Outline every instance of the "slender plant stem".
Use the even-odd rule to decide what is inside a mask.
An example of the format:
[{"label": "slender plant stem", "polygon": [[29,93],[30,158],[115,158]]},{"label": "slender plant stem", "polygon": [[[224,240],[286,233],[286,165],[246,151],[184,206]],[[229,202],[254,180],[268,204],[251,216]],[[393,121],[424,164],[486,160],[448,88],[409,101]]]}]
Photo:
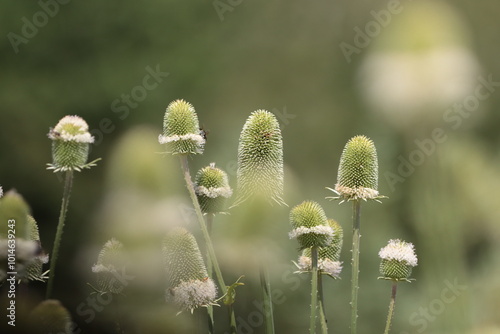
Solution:
[{"label": "slender plant stem", "polygon": [[[212,265],[218,282],[223,295],[227,294],[227,286],[226,286],[217,260],[211,239],[207,229],[199,203],[197,199],[193,184],[189,170],[187,155],[179,155],[180,159],[181,165],[186,183],[196,214],[207,248],[208,254],[211,260]],[[236,322],[234,312],[232,308],[230,308],[230,319],[231,333],[236,333]]]},{"label": "slender plant stem", "polygon": [[322,275],[320,271],[318,274],[318,292],[319,304],[320,314],[321,330],[323,334],[327,334],[328,333],[328,329],[326,315],[324,304],[324,299],[322,283]]},{"label": "slender plant stem", "polygon": [[[208,321],[208,325],[209,333],[212,334],[214,333],[214,325],[213,308],[212,304],[207,307]],[[208,232],[211,237],[214,217],[216,215],[212,214],[208,214],[204,217],[206,218],[206,223]],[[208,277],[212,278],[213,280],[213,268],[211,259],[207,251],[207,269]]]},{"label": "slender plant stem", "polygon": [[316,334],[315,326],[316,328],[316,314],[318,295],[318,251],[317,247],[312,247],[311,250],[312,269],[311,292],[311,306],[310,329],[310,334]]},{"label": "slender plant stem", "polygon": [[388,334],[390,330],[392,319],[394,313],[396,296],[397,288],[397,281],[393,281],[392,286],[391,300],[390,302],[388,315],[385,329],[384,334]]},{"label": "slender plant stem", "polygon": [[55,271],[60,245],[62,238],[63,230],[71,192],[72,188],[73,180],[73,171],[69,170],[70,171],[66,171],[61,208],[53,248],[51,255],[49,278],[46,293],[46,299],[50,298],[52,293],[55,275]]},{"label": "slender plant stem", "polygon": [[352,269],[351,292],[351,334],[357,334],[357,306],[359,285],[358,281],[359,275],[359,264],[360,242],[360,200],[353,200],[353,229],[352,252]]},{"label": "slender plant stem", "polygon": [[266,263],[262,263],[260,269],[260,280],[261,286],[264,305],[263,306],[265,318],[266,326],[266,334],[275,334],[274,327],[273,307],[272,302],[271,287],[268,268]]}]

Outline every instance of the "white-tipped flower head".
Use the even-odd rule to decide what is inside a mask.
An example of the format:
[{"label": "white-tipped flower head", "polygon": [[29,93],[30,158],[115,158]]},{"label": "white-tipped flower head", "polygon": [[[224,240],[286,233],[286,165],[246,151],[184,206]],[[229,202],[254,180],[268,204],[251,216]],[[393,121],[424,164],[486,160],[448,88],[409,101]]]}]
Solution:
[{"label": "white-tipped flower head", "polygon": [[237,180],[237,198],[234,205],[237,205],[251,197],[263,197],[271,202],[275,202],[279,204],[285,204],[282,198],[284,174],[283,169],[283,145],[281,132],[279,124],[275,116],[271,113],[265,110],[257,110],[252,113],[247,120],[239,137]]},{"label": "white-tipped flower head", "polygon": [[117,279],[126,265],[127,261],[123,244],[115,239],[113,238],[105,243],[98,256],[97,263],[92,267],[92,271],[97,274],[97,288],[101,293],[104,292],[118,294],[122,292],[125,286],[121,280]]},{"label": "white-tipped flower head", "polygon": [[29,280],[36,280],[44,282],[49,278],[43,271],[43,265],[49,262],[49,256],[44,253],[42,249],[40,240],[38,227],[37,223],[33,217],[29,215],[27,220],[30,232],[29,240],[37,244],[39,252],[27,266],[25,272],[26,270],[26,278]]},{"label": "white-tipped flower head", "polygon": [[414,249],[414,245],[398,239],[388,241],[388,245],[381,249],[378,256],[381,258],[380,271],[383,279],[398,281],[408,281],[413,267],[417,266],[418,261]]},{"label": "white-tipped flower head", "polygon": [[215,167],[215,163],[211,163],[210,165],[199,170],[195,179],[195,190],[202,212],[207,213],[218,213],[224,211],[227,199],[232,195],[232,190],[229,185],[227,173],[220,169]]},{"label": "white-tipped flower head", "polygon": [[71,316],[67,309],[57,300],[53,300],[49,299],[42,302],[35,307],[31,313],[28,322],[32,333],[69,333],[72,322]]},{"label": "white-tipped flower head", "polygon": [[328,225],[326,216],[323,209],[318,203],[311,201],[305,201],[291,209],[290,216],[290,222],[293,229],[289,234],[289,238],[297,238],[300,246],[300,250],[313,247],[325,247],[331,244],[334,234],[333,229]]},{"label": "white-tipped flower head", "polygon": [[48,169],[53,169],[54,172],[75,170],[80,171],[84,168],[89,168],[95,165],[94,161],[87,164],[90,144],[94,142],[94,139],[91,135],[87,124],[80,116],[65,116],[59,121],[55,127],[50,129],[48,136],[52,141],[52,153],[53,163],[48,165]]},{"label": "white-tipped flower head", "polygon": [[183,310],[189,310],[193,311],[195,308],[207,306],[215,303],[217,294],[217,290],[213,280],[209,277],[199,249],[194,236],[186,230],[182,228],[176,228],[164,238],[162,250],[165,259],[166,269],[170,287],[166,292],[167,301],[173,301],[177,306]]},{"label": "white-tipped flower head", "polygon": [[204,149],[205,139],[200,130],[198,118],[194,108],[191,104],[183,100],[175,100],[169,104],[164,115],[163,128],[163,134],[159,136],[159,144],[165,144],[167,148],[167,152],[174,154],[202,154]]},{"label": "white-tipped flower head", "polygon": [[343,201],[363,199],[363,200],[383,198],[379,196],[378,189],[378,161],[376,149],[372,140],[364,136],[355,136],[348,141],[342,153],[338,170],[338,176],[334,191],[340,196],[337,198]]}]

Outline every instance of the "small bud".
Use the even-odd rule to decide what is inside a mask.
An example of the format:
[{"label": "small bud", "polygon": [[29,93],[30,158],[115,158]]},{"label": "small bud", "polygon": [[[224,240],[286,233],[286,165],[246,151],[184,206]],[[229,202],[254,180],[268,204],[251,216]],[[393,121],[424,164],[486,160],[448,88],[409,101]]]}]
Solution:
[{"label": "small bud", "polygon": [[90,144],[94,142],[94,139],[91,135],[87,124],[80,116],[64,116],[53,129],[51,128],[48,136],[52,141],[52,153],[53,163],[48,165],[48,169],[52,169],[56,172],[65,171],[80,171],[85,168],[89,168],[95,165],[95,161],[87,164]]},{"label": "small bud", "polygon": [[232,194],[232,190],[229,185],[227,173],[222,170],[215,167],[215,163],[211,163],[210,165],[199,170],[195,179],[195,191],[203,213],[218,213],[223,211],[225,207],[226,201]]},{"label": "small bud", "polygon": [[281,131],[279,124],[275,116],[271,113],[265,110],[257,110],[250,115],[245,124],[239,138],[237,180],[237,198],[233,206],[238,205],[253,196],[263,197],[270,201],[280,204],[285,204],[282,198],[283,192],[283,180],[284,176],[283,167],[283,147]]},{"label": "small bud", "polygon": [[408,281],[413,267],[417,266],[417,257],[414,251],[414,245],[398,239],[388,241],[388,245],[380,250],[379,255],[381,259],[380,272],[383,276],[380,278],[396,281]]},{"label": "small bud", "polygon": [[365,200],[382,198],[377,191],[378,185],[378,161],[376,149],[372,140],[364,136],[357,136],[350,139],[346,145],[342,153],[338,170],[338,174],[337,183],[334,190],[329,188],[339,195],[338,199],[345,201],[362,199]]},{"label": "small bud", "polygon": [[195,239],[193,235],[183,228],[176,228],[164,238],[162,250],[165,260],[167,274],[169,277],[170,288],[166,291],[166,297],[167,301],[171,300],[183,310],[191,310],[191,313],[195,308],[202,307],[214,304],[217,294],[217,290],[213,280],[209,277],[199,249]]},{"label": "small bud", "polygon": [[325,247],[330,245],[334,235],[333,229],[328,225],[326,216],[323,209],[318,203],[311,201],[304,201],[304,202],[294,207],[290,213],[290,222],[293,228],[289,235],[290,238],[297,238],[300,246],[300,250],[313,247]]},{"label": "small bud", "polygon": [[205,140],[200,131],[198,118],[194,108],[191,104],[183,100],[175,100],[169,104],[164,115],[163,130],[163,134],[159,136],[159,144],[167,144],[167,152],[174,154],[202,154],[204,149]]},{"label": "small bud", "polygon": [[49,299],[42,302],[35,307],[31,313],[29,323],[33,333],[70,333],[72,321],[69,311],[57,300],[53,300]]},{"label": "small bud", "polygon": [[99,292],[107,292],[115,294],[123,292],[124,286],[121,281],[117,279],[117,275],[119,275],[126,264],[126,260],[124,252],[124,247],[122,243],[113,238],[105,243],[98,256],[97,263],[92,267],[92,271],[97,274],[97,285]]}]

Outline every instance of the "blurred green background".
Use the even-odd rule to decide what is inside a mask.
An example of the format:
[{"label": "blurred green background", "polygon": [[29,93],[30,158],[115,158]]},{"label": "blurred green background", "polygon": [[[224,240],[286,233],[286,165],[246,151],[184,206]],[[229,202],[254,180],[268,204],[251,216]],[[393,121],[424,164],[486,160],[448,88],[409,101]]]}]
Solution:
[{"label": "blurred green background", "polygon": [[[496,82],[500,79],[498,1],[385,1],[359,2],[333,1],[158,1],[48,2],[3,1],[0,5],[2,40],[0,47],[0,183],[5,190],[16,188],[29,203],[40,226],[42,245],[50,253],[56,227],[62,192],[62,179],[44,168],[51,161],[50,142],[46,135],[62,116],[73,113],[86,119],[96,139],[90,158],[102,157],[97,167],[76,175],[58,268],[55,295],[66,306],[82,332],[114,333],[108,311],[98,312],[92,322],[77,309],[90,295],[91,269],[104,242],[114,236],[142,256],[153,255],[166,225],[179,220],[199,236],[176,159],[158,154],[162,149],[157,141],[167,103],[180,97],[194,104],[201,123],[209,133],[204,155],[190,159],[192,173],[213,161],[228,172],[232,186],[236,185],[236,157],[239,134],[247,116],[255,109],[266,109],[275,113],[282,126],[286,169],[284,198],[291,207],[306,199],[316,200],[345,228],[342,280],[325,282],[326,305],[331,333],[346,333],[349,327],[351,206],[324,200],[335,183],[338,161],[344,145],[351,136],[363,133],[373,139],[378,150],[380,171],[379,191],[390,198],[362,206],[362,227],[359,333],[383,332],[390,293],[390,283],[378,280],[378,251],[389,239],[400,238],[415,244],[420,263],[412,275],[417,281],[400,286],[392,333],[500,333],[500,242],[500,168],[500,96]],[[276,292],[275,319],[277,333],[306,333],[308,328],[310,285],[307,277],[293,275],[293,260],[297,260],[296,240],[288,240],[288,208],[274,208],[265,219],[252,217],[252,209],[240,209],[217,219],[213,236],[228,283],[245,274],[246,287],[238,288],[236,311],[241,333],[263,333],[255,259],[265,255],[272,264],[272,285]],[[136,279],[135,309],[125,297],[130,327],[139,332],[190,332],[189,324],[200,321],[185,315],[173,319],[162,304],[161,270],[144,265]],[[25,288],[27,299],[42,300],[45,285],[36,283]],[[226,311],[221,308],[216,315],[223,320]]]}]

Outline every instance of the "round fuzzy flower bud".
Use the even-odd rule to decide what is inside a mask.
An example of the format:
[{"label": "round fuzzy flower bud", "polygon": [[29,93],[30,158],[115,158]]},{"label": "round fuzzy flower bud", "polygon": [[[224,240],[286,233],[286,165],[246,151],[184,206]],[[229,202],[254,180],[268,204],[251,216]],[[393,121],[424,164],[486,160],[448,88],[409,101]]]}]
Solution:
[{"label": "round fuzzy flower bud", "polygon": [[265,110],[258,110],[253,112],[248,118],[239,137],[237,180],[237,197],[234,206],[239,204],[251,197],[257,196],[279,204],[285,204],[282,198],[284,174],[283,167],[283,145],[281,132],[279,124],[275,116],[271,113]]},{"label": "round fuzzy flower bud", "polygon": [[294,207],[290,213],[290,222],[293,228],[289,235],[290,238],[297,238],[300,246],[300,250],[313,247],[325,247],[330,245],[335,232],[327,223],[327,219],[323,209],[318,203],[311,201],[304,201],[304,202]]},{"label": "round fuzzy flower bud", "polygon": [[202,212],[207,213],[215,213],[222,212],[225,207],[226,201],[232,194],[232,190],[229,185],[227,173],[222,170],[215,167],[215,163],[211,163],[210,165],[199,170],[195,179],[195,190]]},{"label": "round fuzzy flower bud", "polygon": [[105,243],[98,256],[97,263],[92,267],[92,271],[97,274],[97,287],[100,292],[107,292],[115,294],[118,294],[122,292],[124,288],[124,284],[115,278],[119,275],[126,264],[126,258],[124,252],[124,247],[122,243],[113,238]]},{"label": "round fuzzy flower bud", "polygon": [[375,199],[380,198],[379,194],[377,190],[378,186],[378,161],[376,149],[372,140],[364,136],[357,136],[350,139],[346,145],[342,153],[338,170],[338,174],[337,183],[334,190],[342,200]]},{"label": "round fuzzy flower bud", "polygon": [[183,310],[189,310],[193,311],[196,308],[214,304],[217,294],[217,289],[212,279],[208,277],[208,274],[196,241],[193,235],[183,228],[176,228],[164,238],[162,250],[165,260],[167,274],[169,278],[169,288],[166,293],[167,301],[171,300]]},{"label": "round fuzzy flower bud", "polygon": [[55,127],[50,129],[48,136],[52,141],[52,153],[53,163],[49,165],[48,169],[52,169],[56,172],[63,171],[70,171],[74,170],[79,171],[84,168],[88,168],[94,165],[93,163],[87,164],[90,144],[94,142],[94,139],[91,135],[87,124],[80,116],[64,116]]},{"label": "round fuzzy flower bud", "polygon": [[167,152],[174,154],[202,154],[204,149],[205,139],[200,130],[198,118],[194,108],[191,104],[183,100],[175,100],[169,104],[164,115],[163,128],[163,134],[159,136],[159,144],[167,144]]},{"label": "round fuzzy flower bud", "polygon": [[388,241],[388,245],[380,250],[379,255],[381,259],[380,272],[383,276],[382,278],[397,281],[408,281],[412,271],[412,268],[417,265],[417,257],[414,251],[414,247],[412,243],[408,243],[398,239]]},{"label": "round fuzzy flower bud", "polygon": [[32,333],[69,333],[72,324],[72,320],[69,311],[57,300],[53,300],[49,299],[42,302],[35,307],[31,313],[29,322],[31,327]]}]

